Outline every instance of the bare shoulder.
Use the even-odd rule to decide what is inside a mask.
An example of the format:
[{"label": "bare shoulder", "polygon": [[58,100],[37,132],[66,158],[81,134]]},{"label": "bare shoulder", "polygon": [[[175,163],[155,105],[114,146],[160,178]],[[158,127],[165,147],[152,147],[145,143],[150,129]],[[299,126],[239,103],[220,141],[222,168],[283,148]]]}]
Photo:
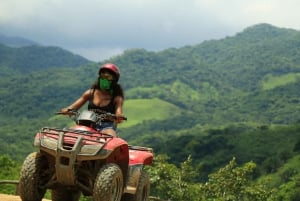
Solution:
[{"label": "bare shoulder", "polygon": [[92,93],[93,93],[93,89],[89,89],[87,90],[82,94],[82,98],[87,99],[89,99]]}]

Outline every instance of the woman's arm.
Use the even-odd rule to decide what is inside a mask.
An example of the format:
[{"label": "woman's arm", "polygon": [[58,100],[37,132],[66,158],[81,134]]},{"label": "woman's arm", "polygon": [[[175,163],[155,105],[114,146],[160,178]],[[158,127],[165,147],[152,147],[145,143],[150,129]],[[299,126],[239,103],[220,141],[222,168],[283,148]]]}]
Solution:
[{"label": "woman's arm", "polygon": [[[123,114],[123,103],[124,101],[122,97],[120,96],[116,96],[114,102],[115,100],[115,114],[118,116],[122,116]],[[118,119],[117,117],[116,122],[118,123],[120,123],[124,120],[121,118]]]},{"label": "woman's arm", "polygon": [[90,93],[91,95],[90,90],[92,89],[89,89],[83,93],[76,101],[67,107],[62,109],[61,108],[61,112],[65,113],[68,112],[69,109],[75,109],[77,110],[81,108],[90,98]]}]

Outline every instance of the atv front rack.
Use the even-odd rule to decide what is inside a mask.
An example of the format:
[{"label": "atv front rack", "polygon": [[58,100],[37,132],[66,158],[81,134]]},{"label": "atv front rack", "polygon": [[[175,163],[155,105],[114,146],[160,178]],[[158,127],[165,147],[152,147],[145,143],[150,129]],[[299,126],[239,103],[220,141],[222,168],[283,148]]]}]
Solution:
[{"label": "atv front rack", "polygon": [[76,129],[64,128],[60,129],[62,128],[48,127],[43,127],[40,132],[43,132],[53,134],[49,132],[62,132],[67,133],[65,132],[72,133],[86,135],[90,135],[88,136],[95,134],[100,134],[101,136],[101,138],[112,138],[112,136],[108,134],[102,133],[98,131],[94,131],[80,130]]},{"label": "atv front rack", "polygon": [[44,127],[38,134],[35,140],[34,144],[44,150],[49,149],[56,152],[69,152],[68,155],[72,154],[81,156],[84,155],[96,155],[106,144],[108,140],[112,138],[112,136],[102,133],[82,130],[68,129],[63,128],[63,129],[58,128]]}]

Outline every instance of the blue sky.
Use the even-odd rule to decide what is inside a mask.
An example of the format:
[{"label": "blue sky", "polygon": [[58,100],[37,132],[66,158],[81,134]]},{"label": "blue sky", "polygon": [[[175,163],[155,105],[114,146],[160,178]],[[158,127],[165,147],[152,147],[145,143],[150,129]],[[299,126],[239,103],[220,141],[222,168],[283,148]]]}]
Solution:
[{"label": "blue sky", "polygon": [[205,40],[218,39],[233,35],[252,25],[260,23],[268,23],[278,27],[300,30],[300,1],[295,0],[173,0],[0,0],[0,33],[9,36],[18,36],[33,40],[43,45],[58,46],[84,56],[89,59],[96,61],[100,61],[122,53],[125,49],[142,48],[153,51],[157,51],[173,47],[177,48],[187,45],[196,45]]}]

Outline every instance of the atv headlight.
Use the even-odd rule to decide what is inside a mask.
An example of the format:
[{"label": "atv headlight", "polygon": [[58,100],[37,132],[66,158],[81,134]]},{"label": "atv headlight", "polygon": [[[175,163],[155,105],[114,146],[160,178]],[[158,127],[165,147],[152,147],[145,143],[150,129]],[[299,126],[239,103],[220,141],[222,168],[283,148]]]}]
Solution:
[{"label": "atv headlight", "polygon": [[40,141],[41,146],[54,150],[58,149],[57,148],[57,146],[58,140],[50,137],[48,137],[44,135],[42,139],[41,137],[41,143]]},{"label": "atv headlight", "polygon": [[96,155],[103,146],[102,146],[98,144],[96,145],[83,145],[79,154],[82,155]]}]

